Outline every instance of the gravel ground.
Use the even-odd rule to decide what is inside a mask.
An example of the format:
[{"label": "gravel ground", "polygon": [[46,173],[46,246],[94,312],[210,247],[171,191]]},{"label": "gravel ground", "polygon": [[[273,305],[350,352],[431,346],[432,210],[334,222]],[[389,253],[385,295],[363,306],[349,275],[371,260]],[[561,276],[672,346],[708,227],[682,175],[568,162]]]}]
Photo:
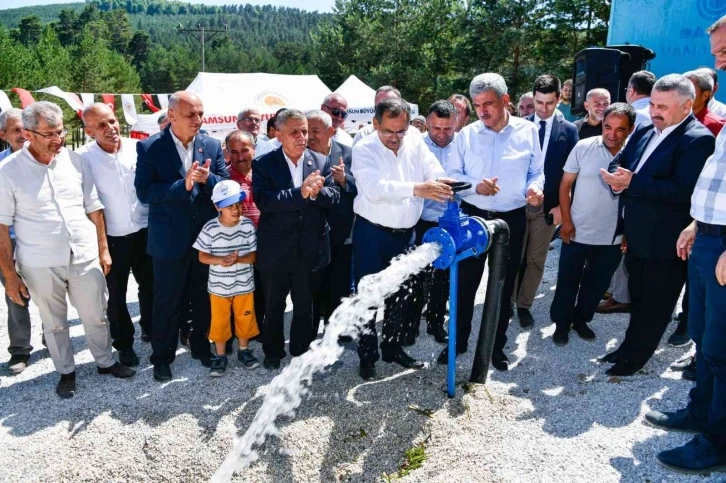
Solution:
[{"label": "gravel ground", "polygon": [[[510,372],[491,372],[489,382],[466,393],[460,387],[454,399],[445,397],[445,368],[434,363],[441,346],[424,334],[409,353],[430,363],[426,369],[418,372],[379,362],[379,379],[365,384],[357,377],[357,357],[352,344],[345,352],[340,365],[317,378],[294,418],[280,421],[280,436],[262,446],[259,461],[234,480],[250,482],[368,481],[435,482],[580,482],[587,481],[666,482],[726,481],[726,475],[686,476],[662,469],[653,458],[657,452],[688,441],[689,435],[671,434],[642,424],[642,415],[651,408],[674,409],[685,405],[690,384],[667,367],[688,350],[662,346],[640,374],[611,383],[593,359],[616,346],[626,330],[627,315],[596,316],[592,324],[598,340],[587,343],[572,333],[569,346],[554,347],[548,313],[555,287],[558,249],[550,252],[545,277],[534,306],[535,328],[524,333],[514,320],[509,331]],[[208,371],[181,349],[172,368],[175,379],[163,386],[153,381],[149,363],[150,345],[136,341],[136,349],[143,362],[135,379],[122,381],[97,374],[75,311],[70,309],[71,330],[78,368],[78,391],[74,400],[59,400],[53,391],[58,377],[40,340],[41,325],[36,308],[31,305],[34,335],[32,365],[18,377],[7,376],[7,332],[0,329],[2,374],[0,378],[0,481],[164,481],[183,482],[208,480],[230,450],[234,435],[248,428],[267,384],[279,371],[245,370],[234,359],[225,377],[210,380]],[[422,444],[427,458],[421,467],[402,475],[406,450]],[[469,375],[473,353],[459,357],[458,374],[463,383]],[[127,296],[134,320],[139,319],[135,286]],[[476,317],[480,317],[484,283],[477,297]],[[6,320],[6,306],[1,305],[0,321]]]}]

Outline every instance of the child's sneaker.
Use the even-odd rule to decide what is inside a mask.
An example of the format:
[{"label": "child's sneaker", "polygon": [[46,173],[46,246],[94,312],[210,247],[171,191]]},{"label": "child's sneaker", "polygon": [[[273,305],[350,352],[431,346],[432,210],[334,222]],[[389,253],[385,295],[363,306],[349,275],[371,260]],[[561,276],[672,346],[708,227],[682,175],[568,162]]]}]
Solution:
[{"label": "child's sneaker", "polygon": [[213,359],[212,364],[209,375],[212,377],[219,377],[223,375],[226,369],[228,364],[228,360],[227,356],[218,356]]},{"label": "child's sneaker", "polygon": [[260,362],[254,355],[252,349],[241,350],[241,348],[238,352],[238,360],[248,369],[254,369],[260,366]]}]

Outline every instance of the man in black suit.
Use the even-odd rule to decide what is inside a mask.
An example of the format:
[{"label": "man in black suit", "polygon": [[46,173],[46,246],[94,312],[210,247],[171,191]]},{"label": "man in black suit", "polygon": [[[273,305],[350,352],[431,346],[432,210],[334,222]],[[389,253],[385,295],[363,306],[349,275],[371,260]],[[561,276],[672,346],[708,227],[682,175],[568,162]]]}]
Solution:
[{"label": "man in black suit", "polygon": [[351,173],[352,148],[332,139],[336,132],[330,114],[321,110],[314,110],[306,113],[309,128],[308,145],[309,149],[327,157],[331,167],[332,177],[340,191],[340,202],[328,209],[328,221],[330,225],[330,238],[331,260],[324,272],[321,288],[314,301],[313,318],[314,335],[317,333],[321,316],[326,326],[331,315],[340,304],[341,300],[352,293],[352,248],[353,204],[357,191],[355,180]]},{"label": "man in black suit", "polygon": [[253,190],[260,215],[257,234],[258,238],[257,267],[261,270],[266,302],[265,319],[261,327],[265,357],[263,365],[271,369],[279,368],[281,359],[285,357],[284,318],[287,294],[291,292],[293,311],[289,348],[291,356],[299,356],[305,352],[315,337],[313,330],[313,294],[319,290],[323,271],[330,261],[329,228],[326,217],[328,209],[339,202],[340,192],[332,178],[328,158],[307,149],[308,127],[306,116],[298,110],[290,109],[277,114],[276,131],[282,147],[253,160]]},{"label": "man in black suit", "polygon": [[205,367],[211,367],[212,358],[208,336],[211,315],[209,296],[207,290],[208,266],[198,261],[198,251],[191,247],[205,223],[218,215],[210,197],[216,182],[229,178],[220,142],[201,132],[203,109],[202,100],[191,92],[181,91],[170,96],[168,113],[171,124],[163,131],[137,144],[138,161],[136,166],[135,187],[139,200],[149,205],[147,253],[153,257],[154,291],[151,334],[153,352],[150,360],[154,367],[154,378],[161,383],[172,378],[169,364],[174,361],[179,334],[180,312],[190,297],[192,305],[192,331],[189,339],[192,357],[200,360]]},{"label": "man in black suit", "polygon": [[714,151],[714,137],[691,113],[695,92],[692,83],[682,75],[672,74],[663,77],[654,84],[650,104],[651,124],[642,125],[634,132],[623,151],[616,156],[608,170],[601,169],[603,179],[620,198],[619,209],[621,216],[617,234],[624,233],[624,241],[627,247],[625,263],[629,276],[628,286],[631,297],[631,318],[624,340],[617,350],[602,357],[603,362],[615,363],[606,374],[622,376],[634,374],[646,364],[656,349],[668,324],[686,279],[686,262],[679,258],[675,246],[680,233],[691,223],[690,200],[697,180],[706,160]]},{"label": "man in black suit", "polygon": [[561,86],[559,78],[552,75],[541,75],[535,81],[533,89],[535,113],[525,119],[535,123],[538,130],[539,144],[545,156],[544,167],[544,203],[538,206],[527,206],[526,213],[527,220],[524,241],[523,265],[524,269],[520,271],[518,289],[513,299],[516,304],[520,327],[527,329],[533,326],[534,320],[530,310],[543,276],[545,263],[554,230],[562,221],[559,205],[559,187],[563,174],[563,168],[570,153],[579,140],[576,127],[562,117],[554,114],[561,96]]}]

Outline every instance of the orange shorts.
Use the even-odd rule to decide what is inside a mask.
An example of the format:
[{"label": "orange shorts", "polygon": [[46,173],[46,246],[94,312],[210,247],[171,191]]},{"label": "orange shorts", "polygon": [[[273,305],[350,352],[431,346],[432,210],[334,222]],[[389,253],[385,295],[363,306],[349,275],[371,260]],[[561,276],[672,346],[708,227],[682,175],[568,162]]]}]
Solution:
[{"label": "orange shorts", "polygon": [[209,339],[214,342],[225,342],[232,338],[232,333],[230,319],[234,313],[234,320],[235,334],[238,339],[247,339],[259,335],[259,330],[257,325],[254,307],[254,294],[252,292],[244,294],[238,295],[231,297],[221,297],[210,293],[211,313],[211,319],[209,335]]}]

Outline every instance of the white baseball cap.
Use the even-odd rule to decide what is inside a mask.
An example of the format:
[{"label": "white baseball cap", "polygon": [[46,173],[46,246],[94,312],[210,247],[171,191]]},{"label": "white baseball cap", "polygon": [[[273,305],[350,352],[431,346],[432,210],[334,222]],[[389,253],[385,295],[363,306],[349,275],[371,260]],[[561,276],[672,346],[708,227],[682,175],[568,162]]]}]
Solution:
[{"label": "white baseball cap", "polygon": [[241,189],[239,183],[229,180],[225,180],[217,183],[214,188],[211,199],[218,208],[223,208],[242,201],[246,198],[246,194]]}]

